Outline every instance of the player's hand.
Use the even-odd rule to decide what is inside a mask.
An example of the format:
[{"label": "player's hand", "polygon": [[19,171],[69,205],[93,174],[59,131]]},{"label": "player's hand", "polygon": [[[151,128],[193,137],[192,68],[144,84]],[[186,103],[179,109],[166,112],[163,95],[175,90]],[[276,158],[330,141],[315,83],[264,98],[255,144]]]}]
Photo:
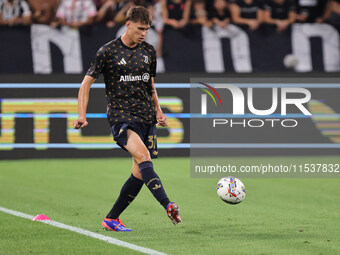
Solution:
[{"label": "player's hand", "polygon": [[160,126],[164,127],[168,125],[168,123],[166,115],[162,112],[158,112],[156,116],[158,123]]},{"label": "player's hand", "polygon": [[74,129],[78,129],[86,127],[88,124],[87,120],[86,119],[82,119],[78,118],[80,119],[75,120],[73,124],[74,125]]}]

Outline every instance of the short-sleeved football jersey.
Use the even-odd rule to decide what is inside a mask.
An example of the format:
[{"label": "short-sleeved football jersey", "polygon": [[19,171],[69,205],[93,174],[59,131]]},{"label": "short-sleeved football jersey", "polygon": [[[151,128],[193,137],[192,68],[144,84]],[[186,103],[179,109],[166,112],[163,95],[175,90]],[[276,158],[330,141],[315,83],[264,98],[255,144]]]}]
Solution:
[{"label": "short-sleeved football jersey", "polygon": [[86,74],[96,78],[102,73],[103,74],[106,87],[107,111],[108,120],[111,126],[121,122],[140,122],[151,124],[156,123],[155,112],[152,101],[152,90],[151,77],[156,77],[156,54],[153,46],[145,42],[140,43],[136,47],[132,48],[125,45],[120,38],[106,44],[98,50],[94,60]]}]

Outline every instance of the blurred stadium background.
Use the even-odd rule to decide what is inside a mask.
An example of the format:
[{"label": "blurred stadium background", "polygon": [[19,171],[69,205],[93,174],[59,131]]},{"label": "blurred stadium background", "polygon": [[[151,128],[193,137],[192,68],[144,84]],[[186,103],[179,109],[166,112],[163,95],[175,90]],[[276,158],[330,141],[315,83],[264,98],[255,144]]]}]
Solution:
[{"label": "blurred stadium background", "polygon": [[[338,85],[340,67],[339,26],[340,5],[334,0],[293,1],[283,0],[238,0],[234,1],[214,0],[164,0],[159,1],[89,0],[0,0],[0,206],[33,215],[43,213],[57,221],[103,234],[169,254],[213,254],[226,251],[236,254],[340,254],[339,199],[340,193],[339,179],[242,179],[248,191],[246,200],[237,207],[227,206],[220,201],[215,192],[216,178],[204,179],[190,178],[189,148],[190,144],[190,78],[195,77],[231,79],[241,81],[261,78],[266,83],[296,83],[304,79],[319,85],[308,110],[319,116],[306,120],[307,127],[292,136],[280,131],[262,130],[272,134],[260,142],[269,143],[279,137],[279,143],[314,143],[327,144],[325,148],[248,149],[227,149],[227,158],[236,165],[274,162],[313,163],[339,163],[340,127],[339,89],[327,90],[327,84]],[[128,154],[114,145],[105,114],[106,107],[103,79],[98,79],[91,90],[88,112],[89,126],[83,130],[73,130],[72,123],[77,116],[77,92],[84,75],[99,47],[105,43],[116,38],[124,32],[124,19],[127,9],[134,5],[145,5],[153,12],[154,22],[147,39],[157,49],[158,71],[156,82],[161,105],[169,119],[169,128],[159,128],[160,159],[155,161],[157,171],[162,178],[170,197],[177,201],[183,213],[184,224],[174,229],[160,208],[145,189],[122,217],[135,230],[130,236],[101,232],[100,221],[119,193],[121,185],[129,174],[130,162]],[[40,225],[0,212],[0,254],[136,254],[132,251],[50,226]],[[246,130],[242,132],[242,140],[258,135]]]}]

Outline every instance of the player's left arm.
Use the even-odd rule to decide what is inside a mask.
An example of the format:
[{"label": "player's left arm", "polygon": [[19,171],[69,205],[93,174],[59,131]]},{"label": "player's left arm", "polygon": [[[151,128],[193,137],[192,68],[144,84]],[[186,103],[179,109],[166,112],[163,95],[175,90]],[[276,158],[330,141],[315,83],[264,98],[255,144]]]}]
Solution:
[{"label": "player's left arm", "polygon": [[157,120],[160,126],[164,127],[168,125],[168,123],[166,115],[162,112],[161,107],[160,107],[157,93],[156,88],[154,83],[154,79],[155,78],[151,77],[151,82],[152,88],[151,93],[152,91],[152,97],[153,105],[155,109],[157,114],[156,115]]}]

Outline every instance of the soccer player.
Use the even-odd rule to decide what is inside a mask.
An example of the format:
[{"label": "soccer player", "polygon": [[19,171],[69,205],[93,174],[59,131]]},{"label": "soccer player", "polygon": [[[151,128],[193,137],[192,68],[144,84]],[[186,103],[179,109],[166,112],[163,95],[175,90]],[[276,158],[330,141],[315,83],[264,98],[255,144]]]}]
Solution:
[{"label": "soccer player", "polygon": [[126,21],[127,30],[121,37],[106,44],[99,49],[91,66],[84,77],[78,96],[78,118],[74,123],[74,128],[79,129],[87,126],[86,111],[89,99],[89,88],[102,72],[106,87],[107,113],[108,119],[114,139],[120,146],[131,154],[133,162],[131,175],[122,187],[120,194],[113,207],[104,219],[102,223],[103,228],[114,231],[132,231],[126,227],[119,218],[120,215],[134,199],[138,194],[144,184],[148,187],[152,194],[165,209],[168,216],[172,221],[174,225],[182,221],[179,212],[178,206],[169,200],[160,179],[153,169],[152,158],[157,158],[156,122],[161,126],[167,126],[167,118],[163,113],[160,107],[154,81],[156,74],[156,54],[153,46],[143,41],[151,24],[151,18],[149,12],[145,7],[133,7],[127,12]]}]

